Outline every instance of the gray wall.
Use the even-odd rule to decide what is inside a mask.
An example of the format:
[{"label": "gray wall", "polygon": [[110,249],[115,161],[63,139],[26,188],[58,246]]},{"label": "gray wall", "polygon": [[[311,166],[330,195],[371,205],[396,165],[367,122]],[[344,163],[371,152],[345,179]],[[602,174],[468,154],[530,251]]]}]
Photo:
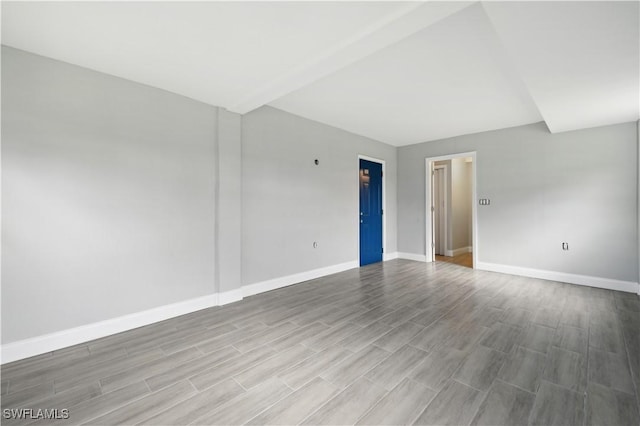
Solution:
[{"label": "gray wall", "polygon": [[[265,106],[243,117],[167,92],[9,48],[2,47],[2,101],[2,343],[7,343],[211,294],[237,290],[239,286],[358,260],[358,154],[386,160],[386,252],[425,253],[425,158],[477,150],[478,196],[491,199],[491,206],[478,207],[479,261],[632,281],[638,278],[637,187],[637,122],[552,135],[543,123],[397,148]],[[570,243],[570,252],[559,250],[562,240]]]},{"label": "gray wall", "polygon": [[216,244],[217,261],[216,263],[218,291],[222,293],[239,289],[241,285],[241,239],[242,221],[241,201],[242,175],[241,130],[242,117],[238,114],[219,108],[218,113],[218,173],[215,180],[218,184],[216,232],[217,237]]},{"label": "gray wall", "polygon": [[216,108],[160,90],[9,48],[2,47],[2,342],[6,343],[115,317],[214,293],[214,208],[216,165]]},{"label": "gray wall", "polygon": [[267,107],[244,117],[167,92],[3,46],[2,101],[2,216],[2,343],[8,343],[220,292],[239,290],[242,285],[358,260],[358,153],[386,160],[386,252],[396,252],[396,148]]},{"label": "gray wall", "polygon": [[[637,198],[637,168],[636,123],[630,123],[555,134],[550,134],[544,123],[470,135],[403,147],[398,152],[398,251],[425,254],[425,158],[471,151],[477,151],[477,197],[491,199],[491,206],[478,206],[478,261],[637,282],[638,273]],[[561,250],[561,242],[569,242],[570,250],[565,252]]]},{"label": "gray wall", "polygon": [[[386,160],[386,208],[385,213],[387,224],[386,253],[396,252],[396,148],[269,107],[264,107],[243,116],[242,171],[243,194],[242,201],[242,277],[244,285],[315,269],[357,260],[359,240],[358,154]],[[313,162],[316,158],[321,162],[317,167]],[[313,241],[318,241],[318,248],[313,248]]]}]

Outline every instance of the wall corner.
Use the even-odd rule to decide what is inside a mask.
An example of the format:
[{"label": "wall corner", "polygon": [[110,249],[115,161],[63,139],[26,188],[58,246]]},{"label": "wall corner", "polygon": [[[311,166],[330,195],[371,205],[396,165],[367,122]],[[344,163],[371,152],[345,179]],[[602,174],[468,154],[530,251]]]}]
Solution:
[{"label": "wall corner", "polygon": [[216,249],[215,253],[216,277],[216,290],[219,295],[219,304],[225,304],[241,299],[241,272],[242,200],[242,115],[218,107],[217,118],[217,161],[216,228]]}]

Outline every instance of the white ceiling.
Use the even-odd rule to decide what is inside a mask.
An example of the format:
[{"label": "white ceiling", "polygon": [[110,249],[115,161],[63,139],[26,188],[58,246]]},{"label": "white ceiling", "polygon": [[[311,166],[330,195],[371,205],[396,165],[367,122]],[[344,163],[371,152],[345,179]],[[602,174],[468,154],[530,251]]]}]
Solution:
[{"label": "white ceiling", "polygon": [[639,27],[640,11],[638,1],[624,2],[596,2],[486,3],[484,6],[509,54],[520,73],[549,128],[553,132],[557,132],[637,120],[640,116],[640,36]]},{"label": "white ceiling", "polygon": [[542,121],[540,114],[501,45],[480,4],[474,4],[452,16],[374,54],[273,102],[275,107],[377,139],[401,145]]},{"label": "white ceiling", "polygon": [[2,44],[161,88],[243,114],[266,104],[397,146],[542,121],[554,132],[632,121],[640,118],[640,10],[636,2],[283,2],[2,2]]}]

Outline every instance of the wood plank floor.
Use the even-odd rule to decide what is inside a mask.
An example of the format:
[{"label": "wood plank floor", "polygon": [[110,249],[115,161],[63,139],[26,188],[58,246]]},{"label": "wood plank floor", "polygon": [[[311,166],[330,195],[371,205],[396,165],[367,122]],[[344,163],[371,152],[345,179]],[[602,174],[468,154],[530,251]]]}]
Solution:
[{"label": "wood plank floor", "polygon": [[[230,305],[205,310],[69,348],[1,366],[3,424],[410,424],[489,424],[638,425],[640,370],[640,301],[636,295],[480,271],[441,261],[433,264],[396,260],[356,269],[255,296]],[[68,419],[37,419],[37,409],[68,409]],[[7,420],[7,409],[33,408],[27,418]]]},{"label": "wood plank floor", "polygon": [[436,255],[435,257],[436,261],[439,261],[452,263],[470,268],[473,268],[473,253],[465,253],[460,255],[452,256],[446,256]]}]

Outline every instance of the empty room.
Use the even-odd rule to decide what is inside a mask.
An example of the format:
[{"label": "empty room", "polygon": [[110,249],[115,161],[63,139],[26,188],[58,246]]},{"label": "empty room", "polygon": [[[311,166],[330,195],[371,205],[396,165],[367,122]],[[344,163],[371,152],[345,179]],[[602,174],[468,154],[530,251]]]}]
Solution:
[{"label": "empty room", "polygon": [[61,2],[1,1],[1,282],[0,421],[7,425],[603,425],[640,425],[640,1],[457,1]]}]

